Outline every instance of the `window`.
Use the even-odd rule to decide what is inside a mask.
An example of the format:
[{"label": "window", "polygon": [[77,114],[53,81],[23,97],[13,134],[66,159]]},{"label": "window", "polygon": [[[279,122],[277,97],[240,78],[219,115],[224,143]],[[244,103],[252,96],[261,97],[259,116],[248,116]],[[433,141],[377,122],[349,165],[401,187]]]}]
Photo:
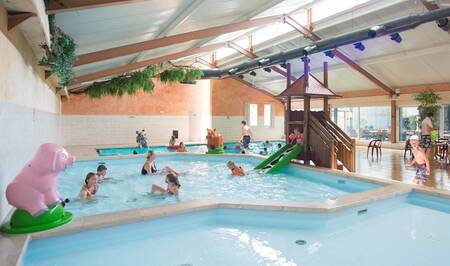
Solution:
[{"label": "window", "polygon": [[332,108],[331,115],[332,120],[352,138],[356,139],[365,140],[377,139],[386,140],[390,140],[390,107],[386,106],[379,107],[363,107],[341,108]]},{"label": "window", "polygon": [[400,107],[399,110],[399,139],[400,141],[404,141],[408,138],[406,137],[416,134],[420,135],[420,129],[419,125],[420,119],[419,113],[417,107]]},{"label": "window", "polygon": [[446,136],[450,135],[450,104],[448,104],[443,106],[444,112],[444,119],[443,132]]},{"label": "window", "polygon": [[390,139],[390,107],[386,106],[381,106],[379,107],[360,107],[360,117],[359,121],[360,127],[360,139],[363,140],[379,139],[383,141],[386,141]]},{"label": "window", "polygon": [[258,108],[257,104],[249,104],[249,126],[257,126],[258,122]]},{"label": "window", "polygon": [[352,138],[357,139],[359,139],[359,113],[358,108],[332,108],[331,112],[332,116],[331,116],[334,123],[335,123],[343,130]]},{"label": "window", "polygon": [[272,118],[271,109],[271,104],[264,104],[264,126],[271,127]]}]

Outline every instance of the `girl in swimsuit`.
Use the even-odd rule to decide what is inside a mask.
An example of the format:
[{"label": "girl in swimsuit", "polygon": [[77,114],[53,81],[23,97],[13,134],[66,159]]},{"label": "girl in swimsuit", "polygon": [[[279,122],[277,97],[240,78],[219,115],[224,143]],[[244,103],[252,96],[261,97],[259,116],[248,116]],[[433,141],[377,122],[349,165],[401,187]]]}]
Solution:
[{"label": "girl in swimsuit", "polygon": [[91,172],[89,173],[88,173],[85,179],[85,183],[82,187],[80,191],[79,195],[81,199],[89,199],[94,198],[96,193],[98,190],[98,178],[97,174]]},{"label": "girl in swimsuit", "polygon": [[176,151],[179,152],[187,152],[187,150],[185,144],[182,142],[180,142],[179,146]]},{"label": "girl in swimsuit", "polygon": [[141,174],[144,175],[146,175],[150,173],[156,173],[157,171],[157,169],[155,163],[155,155],[153,151],[149,151],[147,155],[147,159],[144,164],[141,170]]},{"label": "girl in swimsuit", "polygon": [[168,173],[165,181],[167,184],[167,188],[163,188],[163,187],[157,184],[153,184],[152,187],[151,193],[153,193],[157,191],[168,195],[173,195],[177,197],[178,197],[179,193],[179,189],[181,186],[178,177],[175,173]]}]

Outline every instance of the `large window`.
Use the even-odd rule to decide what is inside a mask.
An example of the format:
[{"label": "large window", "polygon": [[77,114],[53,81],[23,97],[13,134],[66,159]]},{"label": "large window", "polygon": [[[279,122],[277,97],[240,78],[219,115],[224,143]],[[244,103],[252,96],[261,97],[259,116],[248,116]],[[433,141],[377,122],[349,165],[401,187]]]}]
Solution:
[{"label": "large window", "polygon": [[376,139],[380,139],[385,141],[390,139],[390,107],[384,106],[379,107],[364,107],[342,108],[335,108],[331,109],[333,121],[351,137],[355,139],[365,140]]},{"label": "large window", "polygon": [[331,112],[332,114],[332,120],[351,137],[357,139],[359,139],[359,115],[358,108],[332,108]]},{"label": "large window", "polygon": [[390,121],[391,123],[390,114],[390,107],[384,106],[379,107],[360,107],[359,121],[360,127],[360,139],[364,140],[379,139],[383,141],[386,141],[390,139]]},{"label": "large window", "polygon": [[271,127],[272,117],[272,108],[271,104],[264,104],[264,126]]},{"label": "large window", "polygon": [[257,126],[258,122],[258,105],[256,104],[249,104],[249,125],[252,126]]},{"label": "large window", "polygon": [[419,113],[417,107],[400,107],[399,110],[399,139],[400,141],[404,141],[410,136],[416,134],[420,135],[420,129],[419,125],[420,119]]},{"label": "large window", "polygon": [[449,136],[450,134],[450,104],[446,104],[448,105],[444,105],[444,120],[443,131],[444,135]]}]

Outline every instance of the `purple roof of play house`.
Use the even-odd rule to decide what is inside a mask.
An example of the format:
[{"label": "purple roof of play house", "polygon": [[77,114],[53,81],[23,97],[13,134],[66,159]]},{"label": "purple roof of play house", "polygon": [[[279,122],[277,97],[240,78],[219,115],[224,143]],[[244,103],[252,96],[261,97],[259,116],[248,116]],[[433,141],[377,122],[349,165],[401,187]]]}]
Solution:
[{"label": "purple roof of play house", "polygon": [[308,79],[304,78],[307,76],[303,75],[293,83],[285,90],[277,96],[282,97],[288,97],[286,96],[297,97],[307,96],[316,97],[339,97],[315,77],[310,73],[308,73]]}]

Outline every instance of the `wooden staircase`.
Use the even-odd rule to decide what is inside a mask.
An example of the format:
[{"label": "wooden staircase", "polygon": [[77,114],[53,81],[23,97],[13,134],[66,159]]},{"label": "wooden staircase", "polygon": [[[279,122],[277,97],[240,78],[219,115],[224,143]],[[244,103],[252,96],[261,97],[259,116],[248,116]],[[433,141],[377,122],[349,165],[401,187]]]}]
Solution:
[{"label": "wooden staircase", "polygon": [[355,140],[350,138],[348,135],[333,122],[321,112],[310,112],[309,135],[309,144],[310,158],[316,165],[333,169],[337,169],[345,167],[348,171],[355,172],[356,168],[356,147]]}]

